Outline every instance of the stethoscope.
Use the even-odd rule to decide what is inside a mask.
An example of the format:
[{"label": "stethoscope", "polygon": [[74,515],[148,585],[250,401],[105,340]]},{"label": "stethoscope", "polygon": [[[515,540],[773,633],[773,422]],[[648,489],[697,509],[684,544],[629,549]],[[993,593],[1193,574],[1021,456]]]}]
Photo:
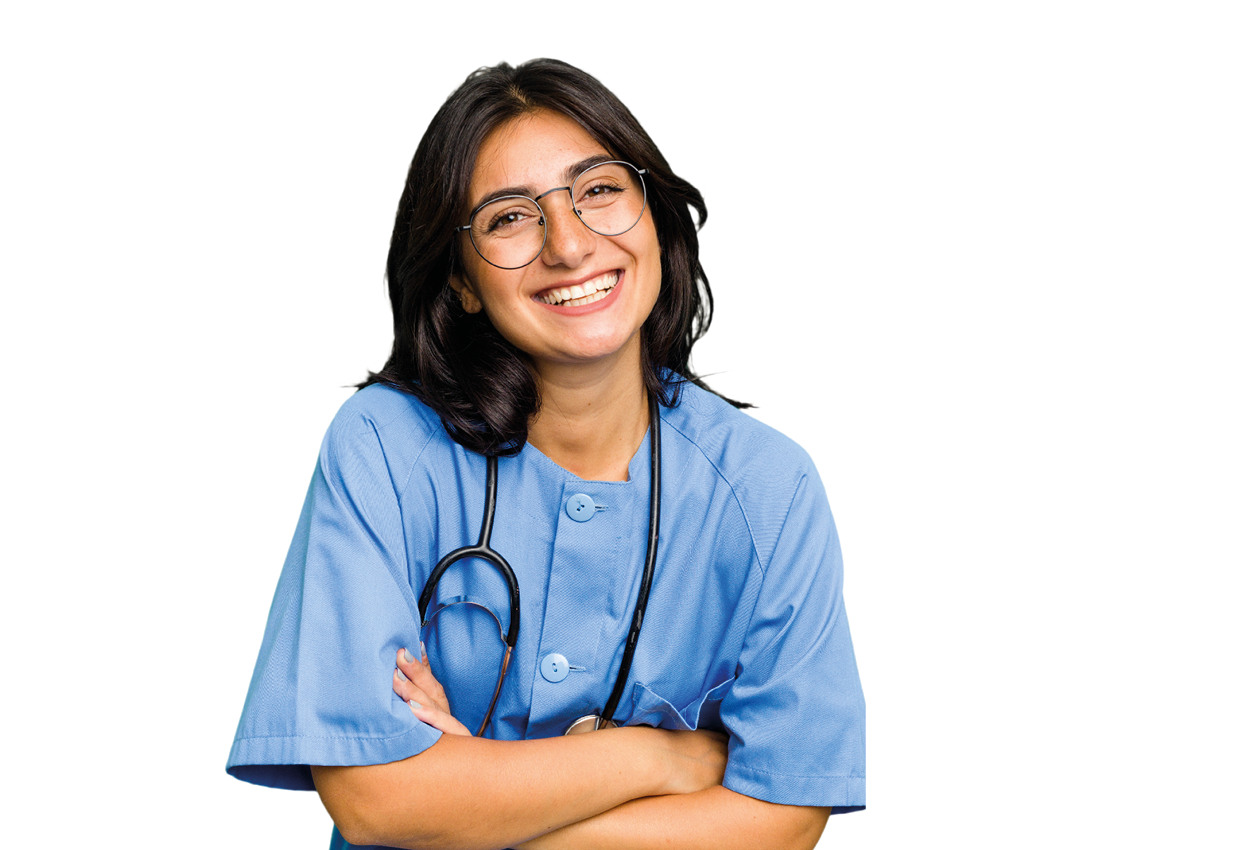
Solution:
[{"label": "stethoscope", "polygon": [[[443,557],[436,565],[426,582],[419,597],[419,609],[422,631],[442,611],[456,604],[467,604],[482,608],[496,618],[505,650],[499,675],[488,710],[477,733],[478,738],[483,735],[493,715],[516,642],[520,620],[520,598],[518,582],[515,573],[504,557],[489,546],[496,506],[498,457],[490,455],[487,459],[486,495],[480,534],[477,544],[456,549]],[[565,731],[566,735],[619,726],[613,718],[628,679],[647,606],[658,546],[661,485],[660,440],[658,405],[652,396],[649,403],[651,453],[650,462],[650,506],[647,548],[641,583],[617,678],[607,703],[601,712],[577,718]],[[427,619],[426,611],[441,577],[456,562],[467,558],[480,558],[495,566],[508,584],[510,597],[510,622],[506,633],[492,610],[463,596],[438,605]]]}]

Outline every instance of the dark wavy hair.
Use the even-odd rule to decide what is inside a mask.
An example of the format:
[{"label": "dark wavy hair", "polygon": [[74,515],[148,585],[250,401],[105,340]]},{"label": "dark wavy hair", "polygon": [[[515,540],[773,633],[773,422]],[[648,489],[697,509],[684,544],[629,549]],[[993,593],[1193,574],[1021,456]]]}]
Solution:
[{"label": "dark wavy hair", "polygon": [[468,215],[469,187],[478,151],[490,132],[512,119],[539,110],[551,110],[573,119],[613,156],[646,170],[647,197],[661,249],[662,280],[658,300],[641,331],[644,381],[650,393],[668,407],[677,404],[684,381],[706,388],[688,364],[693,344],[708,330],[713,312],[713,298],[698,255],[697,231],[708,217],[701,193],[676,175],[649,136],[625,105],[594,77],[566,63],[550,59],[536,59],[514,67],[504,63],[475,71],[454,91],[432,119],[414,155],[399,204],[387,261],[387,280],[393,314],[394,344],[385,366],[358,386],[383,383],[416,396],[438,413],[451,437],[471,450],[487,455],[514,454],[525,444],[530,421],[542,401],[526,357],[495,330],[483,312],[466,314],[448,281],[461,268],[460,246],[453,231]]}]

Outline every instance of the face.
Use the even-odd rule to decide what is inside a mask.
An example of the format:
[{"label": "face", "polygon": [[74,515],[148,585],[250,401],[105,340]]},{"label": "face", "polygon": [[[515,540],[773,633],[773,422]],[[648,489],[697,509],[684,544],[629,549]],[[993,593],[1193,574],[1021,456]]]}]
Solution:
[{"label": "face", "polygon": [[[640,329],[657,300],[661,277],[660,248],[649,207],[632,230],[610,238],[593,232],[574,213],[568,191],[550,192],[540,201],[547,227],[547,240],[540,256],[523,268],[506,270],[488,264],[474,249],[466,232],[457,236],[465,273],[450,280],[467,312],[484,311],[495,328],[518,349],[528,354],[540,376],[548,366],[606,365],[640,369]],[[541,111],[514,120],[496,129],[481,146],[470,185],[469,206],[464,218],[489,195],[508,188],[532,198],[573,181],[580,162],[609,153],[573,120],[556,113]]]}]

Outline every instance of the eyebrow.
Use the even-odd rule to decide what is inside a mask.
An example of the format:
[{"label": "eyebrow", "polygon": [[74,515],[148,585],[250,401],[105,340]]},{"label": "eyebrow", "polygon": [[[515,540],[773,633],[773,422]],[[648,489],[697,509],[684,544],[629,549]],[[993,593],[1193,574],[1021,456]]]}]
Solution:
[{"label": "eyebrow", "polygon": [[[563,173],[564,186],[571,186],[574,179],[587,169],[608,162],[617,161],[614,157],[606,153],[600,153],[585,158],[566,167]],[[533,199],[536,193],[532,187],[524,186],[514,186],[497,189],[487,194],[473,203],[471,209],[475,210],[488,203],[502,197],[511,196],[521,196]]]}]

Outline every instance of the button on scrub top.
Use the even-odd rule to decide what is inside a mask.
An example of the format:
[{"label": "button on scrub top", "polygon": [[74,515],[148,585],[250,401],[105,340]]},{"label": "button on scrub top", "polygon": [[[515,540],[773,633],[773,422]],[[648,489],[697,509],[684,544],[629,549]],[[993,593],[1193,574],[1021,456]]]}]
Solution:
[{"label": "button on scrub top", "polygon": [[[788,439],[701,389],[686,385],[676,408],[661,408],[663,487],[659,554],[646,617],[617,720],[672,729],[721,728],[731,737],[724,786],[768,802],[856,808],[864,804],[864,706],[842,598],[842,560],[824,491],[809,457]],[[395,652],[422,639],[416,597],[439,557],[477,540],[484,501],[486,460],[451,441],[435,414],[415,397],[375,384],[349,398],[329,428],[276,593],[227,770],[240,779],[276,787],[312,789],[310,765],[377,764],[413,756],[433,744],[441,733],[417,719],[390,688]],[[602,708],[617,675],[645,557],[649,498],[649,436],[630,462],[628,482],[585,482],[526,444],[518,456],[501,458],[493,543],[519,577],[522,613],[519,640],[487,736],[503,740],[559,736],[571,721]],[[503,651],[497,624],[479,607],[459,604],[442,612],[425,635],[427,654],[459,720],[475,730],[489,705]],[[462,597],[492,609],[507,626],[508,593],[497,572],[488,564],[468,560],[452,568],[439,583],[435,604]]]}]

